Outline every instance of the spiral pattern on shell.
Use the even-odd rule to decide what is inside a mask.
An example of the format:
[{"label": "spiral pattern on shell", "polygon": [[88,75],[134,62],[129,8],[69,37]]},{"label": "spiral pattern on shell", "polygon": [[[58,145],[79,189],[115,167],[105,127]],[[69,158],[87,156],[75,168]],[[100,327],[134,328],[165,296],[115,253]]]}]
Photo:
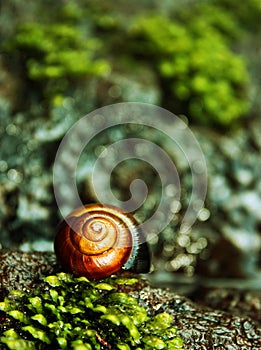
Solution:
[{"label": "spiral pattern on shell", "polygon": [[145,243],[139,244],[140,241],[144,242],[144,236],[139,228],[139,224],[131,214],[123,212],[121,209],[109,205],[95,204],[89,204],[75,210],[61,223],[55,239],[54,247],[57,258],[63,268],[77,275],[84,276],[91,279],[102,279],[122,269],[138,272],[148,272],[150,263],[148,247]]}]

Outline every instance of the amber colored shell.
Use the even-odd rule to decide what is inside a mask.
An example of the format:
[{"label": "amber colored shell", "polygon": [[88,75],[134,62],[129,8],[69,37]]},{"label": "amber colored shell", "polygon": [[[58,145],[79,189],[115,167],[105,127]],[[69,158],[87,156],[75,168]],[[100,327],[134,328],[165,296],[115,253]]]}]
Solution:
[{"label": "amber colored shell", "polygon": [[[66,270],[80,276],[85,276],[90,279],[101,279],[107,277],[123,268],[133,271],[140,272],[148,272],[150,263],[149,253],[147,247],[143,243],[139,246],[139,237],[142,233],[137,229],[138,225],[137,221],[128,213],[123,212],[121,209],[109,205],[95,204],[89,204],[75,210],[61,223],[55,239],[54,246],[55,252],[58,260]],[[137,260],[140,255],[140,261]]]}]

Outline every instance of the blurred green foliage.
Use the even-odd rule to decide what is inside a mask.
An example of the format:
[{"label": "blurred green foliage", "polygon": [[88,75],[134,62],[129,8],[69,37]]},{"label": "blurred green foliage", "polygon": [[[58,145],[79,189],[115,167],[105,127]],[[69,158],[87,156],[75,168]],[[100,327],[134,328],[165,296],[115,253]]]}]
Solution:
[{"label": "blurred green foliage", "polygon": [[105,74],[109,71],[109,66],[105,60],[93,60],[94,53],[102,43],[96,39],[85,40],[79,35],[79,31],[75,28],[60,24],[45,27],[35,23],[30,24],[25,24],[21,29],[16,38],[16,46],[35,51],[35,55],[42,53],[42,63],[40,59],[30,58],[28,61],[28,69],[29,77],[35,79],[48,78],[52,79],[67,76],[80,77],[92,74],[99,76]]},{"label": "blurred green foliage", "polygon": [[[97,54],[103,43],[98,39],[93,37],[89,38],[82,32],[80,28],[58,23],[44,25],[39,23],[31,22],[33,23],[26,23],[20,26],[16,35],[7,45],[7,51],[12,52],[19,51],[25,61],[28,77],[33,80],[54,80],[56,81],[63,78],[85,79],[91,76],[96,76],[100,77],[108,74],[110,70],[110,65],[106,60],[97,58]],[[53,89],[50,93],[55,93],[57,89]],[[62,84],[55,84],[56,87]]]},{"label": "blurred green foliage", "polygon": [[248,81],[248,75],[244,60],[238,55],[232,52],[226,41],[226,36],[222,35],[213,25],[202,17],[195,17],[193,21],[187,17],[187,25],[180,24],[159,16],[154,17],[150,17],[137,20],[132,29],[134,37],[138,38],[147,58],[151,58],[165,87],[171,94],[178,112],[184,112],[196,121],[211,125],[228,125],[245,113],[249,106],[246,93],[246,88]]},{"label": "blurred green foliage", "polygon": [[[4,45],[8,59],[14,54],[26,72],[28,80],[37,81],[43,96],[47,97],[49,101],[55,100],[56,93],[69,96],[70,86],[76,87],[92,78],[97,78],[101,87],[105,82],[113,85],[117,75],[129,77],[130,71],[138,71],[138,67],[145,67],[155,74],[158,86],[161,93],[161,105],[178,114],[185,114],[189,119],[201,124],[226,127],[232,125],[250,110],[249,93],[249,85],[250,79],[245,57],[241,56],[240,45],[247,35],[257,30],[256,23],[261,13],[260,2],[256,0],[250,0],[247,5],[231,0],[200,1],[185,3],[178,1],[174,4],[164,2],[160,5],[153,1],[150,6],[148,2],[134,2],[128,12],[124,2],[113,3],[78,0],[72,3],[63,0],[59,5],[41,1],[37,4],[29,4],[28,8],[30,21],[17,20],[15,31],[6,38]],[[107,98],[106,91],[102,91],[105,104],[120,101]],[[121,100],[126,100],[124,95]]]},{"label": "blurred green foliage", "polygon": [[[243,1],[239,2],[238,0],[213,0],[213,4],[220,6],[220,10],[228,14],[233,17],[240,27],[242,29],[247,32],[251,33],[260,34],[260,22],[261,8],[261,4],[260,0],[253,0]],[[210,2],[209,7],[212,6]],[[203,0],[203,4],[205,3]]]}]

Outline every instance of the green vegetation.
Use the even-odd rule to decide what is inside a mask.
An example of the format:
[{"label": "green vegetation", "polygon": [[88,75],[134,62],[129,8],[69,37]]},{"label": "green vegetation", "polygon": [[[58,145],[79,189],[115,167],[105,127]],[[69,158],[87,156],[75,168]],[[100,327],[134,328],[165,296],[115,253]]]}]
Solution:
[{"label": "green vegetation", "polygon": [[98,58],[98,53],[102,46],[102,42],[98,39],[93,37],[89,38],[87,33],[86,33],[76,26],[70,26],[67,24],[53,23],[55,24],[42,24],[33,22],[21,25],[13,39],[5,46],[8,52],[18,52],[22,57],[26,70],[29,79],[38,81],[52,86],[51,93],[64,92],[69,83],[73,79],[83,80],[95,76],[99,77],[106,76],[110,71],[110,64],[104,59]]},{"label": "green vegetation", "polygon": [[57,24],[45,26],[37,23],[27,23],[21,27],[14,41],[14,46],[31,52],[31,57],[28,55],[27,62],[28,74],[30,78],[35,79],[49,78],[50,79],[61,78],[65,76],[80,77],[92,74],[101,76],[109,72],[109,65],[103,60],[94,60],[95,54],[101,45],[101,42],[97,39],[84,40],[84,36],[76,28],[61,24]]},{"label": "green vegetation", "polygon": [[[110,103],[132,100],[132,94],[121,96],[119,92],[116,99],[107,92],[116,85],[116,91],[126,91],[124,84],[131,77],[133,91],[136,85],[144,83],[148,90],[157,90],[152,96],[161,95],[159,103],[177,114],[185,114],[187,118],[195,123],[226,128],[235,124],[250,111],[250,84],[252,83],[247,64],[250,55],[243,48],[246,40],[251,41],[250,35],[260,35],[257,24],[261,13],[260,1],[251,0],[246,4],[231,0],[198,1],[187,4],[179,1],[174,4],[166,3],[150,5],[135,3],[128,12],[124,3],[88,2],[78,0],[73,3],[63,2],[58,6],[41,1],[36,5],[32,3],[28,7],[29,14],[24,14],[16,24],[16,30],[6,37],[4,48],[8,62],[14,61],[20,68],[19,70],[28,89],[34,89],[32,101],[35,101],[35,94],[39,95],[38,101],[43,100],[51,105],[57,96],[63,97],[71,96],[77,91],[86,90],[86,85],[96,92],[90,97],[98,106]],[[151,75],[156,79],[156,85],[148,86],[146,78]],[[36,82],[37,90],[34,85],[30,86],[30,82]]]},{"label": "green vegetation", "polygon": [[35,291],[29,295],[17,292],[11,293],[0,305],[0,309],[16,320],[16,327],[5,331],[0,340],[11,350],[48,349],[66,349],[81,350],[102,349],[106,343],[109,348],[124,350],[137,349],[170,349],[175,350],[182,349],[182,340],[177,335],[177,330],[173,325],[173,320],[171,315],[167,313],[159,313],[153,316],[148,314],[144,307],[140,306],[135,298],[126,293],[117,291],[117,286],[136,283],[137,279],[112,277],[101,282],[90,282],[85,277],[75,278],[68,274],[60,273],[53,276],[49,276],[44,279],[44,284],[41,289]]},{"label": "green vegetation", "polygon": [[[133,27],[133,37],[138,37],[146,55],[151,57],[167,91],[174,101],[173,108],[176,112],[185,113],[196,122],[211,125],[229,125],[247,112],[249,105],[247,98],[246,89],[248,81],[248,75],[244,60],[238,55],[232,52],[227,43],[226,37],[221,34],[210,21],[205,21],[203,17],[187,18],[187,25],[178,23],[162,17],[157,16],[138,19]],[[215,24],[215,18],[211,18]]]}]

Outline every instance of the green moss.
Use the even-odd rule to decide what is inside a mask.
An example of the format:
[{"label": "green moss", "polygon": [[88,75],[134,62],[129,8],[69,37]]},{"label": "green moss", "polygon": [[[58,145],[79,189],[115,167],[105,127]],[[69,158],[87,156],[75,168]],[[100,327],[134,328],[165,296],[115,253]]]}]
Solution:
[{"label": "green moss", "polygon": [[[171,107],[178,113],[185,113],[193,120],[202,124],[228,126],[247,113],[250,106],[247,93],[249,78],[245,61],[240,55],[232,51],[231,46],[232,38],[239,36],[241,32],[231,16],[217,9],[219,16],[217,16],[214,5],[197,9],[196,14],[187,10],[174,21],[162,16],[152,16],[135,19],[130,33],[133,41],[137,41],[139,45],[134,46],[133,50],[143,55],[145,59],[150,58],[156,69],[167,93],[167,101],[174,100],[175,105]],[[212,16],[204,16],[209,12]],[[222,21],[218,21],[221,17]]]},{"label": "green moss", "polygon": [[[22,21],[17,22],[17,30],[7,37],[3,48],[7,50],[6,60],[17,63],[16,69],[26,83],[26,88],[33,88],[32,98],[39,93],[39,99],[45,101],[48,107],[56,106],[60,96],[72,95],[76,89],[83,90],[88,83],[97,83],[97,94],[89,96],[95,102],[97,96],[98,105],[114,102],[121,98],[127,100],[135,99],[146,102],[148,91],[144,96],[140,92],[134,96],[135,82],[140,85],[140,71],[145,71],[142,76],[146,78],[146,71],[158,82],[157,86],[153,83],[146,91],[152,88],[153,96],[158,96],[158,90],[162,93],[161,105],[177,114],[184,114],[195,123],[225,127],[236,124],[250,109],[249,76],[251,72],[245,64],[251,55],[245,54],[244,60],[238,52],[244,53],[245,40],[249,30],[253,32],[257,31],[255,21],[251,19],[260,16],[260,6],[258,0],[250,0],[248,5],[240,4],[235,0],[215,0],[211,2],[195,1],[188,6],[166,4],[165,12],[157,11],[157,6],[149,6],[150,11],[137,11],[126,11],[125,6],[114,5],[106,2],[99,3],[90,1],[87,5],[81,1],[65,2],[52,11],[43,3],[35,13],[30,16],[32,22]],[[123,93],[113,99],[107,91],[115,83]],[[130,77],[131,88],[126,90],[124,81]]]},{"label": "green moss", "polygon": [[[21,59],[24,63],[26,75],[30,79],[41,83],[48,84],[50,96],[58,92],[63,93],[71,78],[81,80],[90,77],[103,77],[108,75],[110,71],[110,66],[107,60],[101,57],[100,54],[103,44],[99,39],[89,34],[87,29],[83,30],[80,26],[72,25],[69,23],[51,23],[45,24],[33,22],[20,25],[14,37],[5,44],[5,48],[8,53],[14,54]],[[60,86],[59,90],[56,86]]]},{"label": "green moss", "polygon": [[120,285],[137,283],[136,279],[111,277],[101,282],[90,282],[85,277],[75,278],[71,274],[60,273],[54,276],[46,277],[41,288],[28,295],[21,293],[11,293],[0,305],[0,309],[16,320],[16,327],[5,332],[0,339],[9,349],[54,349],[72,349],[76,350],[97,349],[102,349],[104,344],[108,344],[114,349],[126,350],[131,349],[182,349],[182,340],[177,335],[177,330],[173,325],[173,317],[167,313],[160,313],[150,317],[145,308],[139,305],[136,299],[128,294],[117,290]]},{"label": "green moss", "polygon": [[79,28],[63,24],[53,24],[45,25],[32,22],[20,26],[19,30],[10,46],[10,49],[22,49],[24,54],[27,52],[27,64],[29,77],[33,79],[52,78],[58,78],[66,76],[71,76],[76,77],[87,74],[102,75],[108,73],[110,68],[106,61],[101,59],[95,59],[95,56],[102,45],[100,40],[96,38],[86,38],[86,33],[82,32]]}]

